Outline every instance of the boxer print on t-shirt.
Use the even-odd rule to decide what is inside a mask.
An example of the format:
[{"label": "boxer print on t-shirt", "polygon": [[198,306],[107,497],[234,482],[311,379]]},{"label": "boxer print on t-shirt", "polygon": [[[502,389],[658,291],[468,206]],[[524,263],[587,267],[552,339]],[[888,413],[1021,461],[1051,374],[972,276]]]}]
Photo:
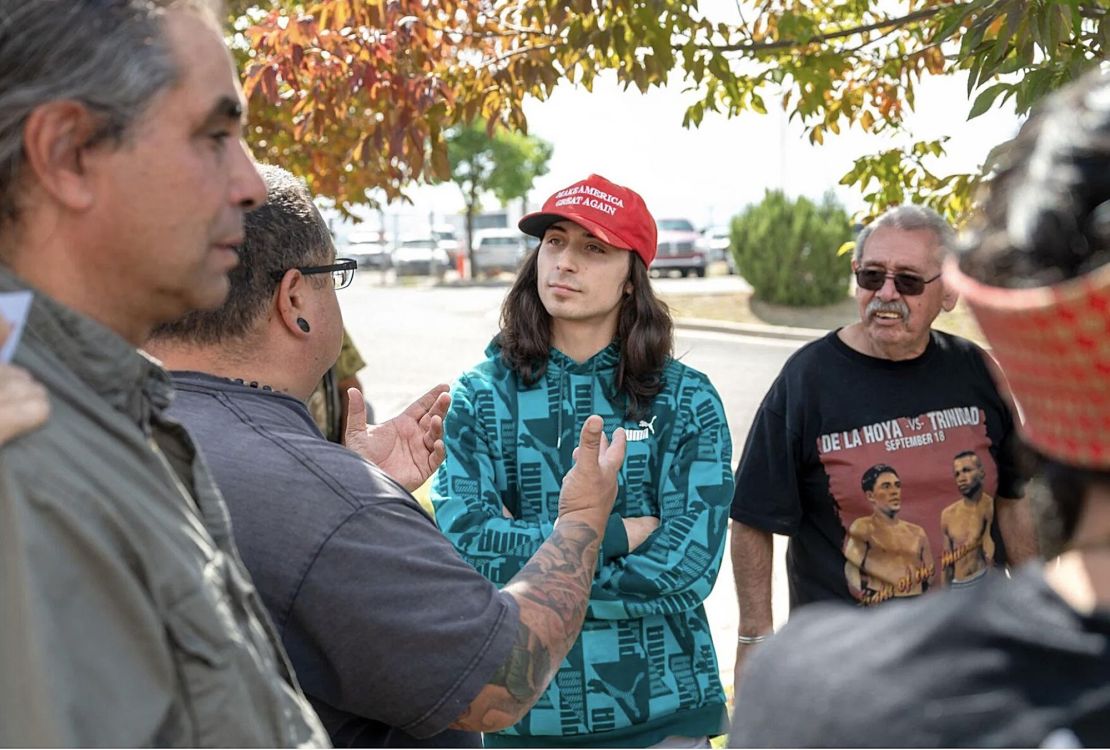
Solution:
[{"label": "boxer print on t-shirt", "polygon": [[997,478],[984,414],[978,406],[956,406],[821,435],[818,439],[818,450],[844,530],[845,575],[850,593],[863,604],[876,604],[892,598],[917,596],[935,587],[968,585],[983,576],[993,563],[994,545],[991,536]]}]

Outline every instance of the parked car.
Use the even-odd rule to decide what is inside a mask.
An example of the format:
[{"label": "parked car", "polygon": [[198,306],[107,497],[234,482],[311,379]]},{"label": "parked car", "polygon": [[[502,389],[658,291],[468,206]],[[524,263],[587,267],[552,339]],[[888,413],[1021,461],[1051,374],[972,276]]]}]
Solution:
[{"label": "parked car", "polygon": [[432,229],[432,236],[436,241],[438,246],[446,252],[451,267],[455,267],[457,255],[461,247],[455,228],[448,224],[437,224]]},{"label": "parked car", "polygon": [[735,259],[731,249],[731,231],[728,225],[715,225],[707,228],[702,234],[700,241],[697,245],[704,251],[711,262],[723,260],[727,262],[729,274],[736,274]]},{"label": "parked car", "polygon": [[475,232],[472,275],[476,278],[480,274],[495,274],[503,271],[515,272],[528,251],[527,238],[516,229],[485,229]]},{"label": "parked car", "polygon": [[437,242],[433,237],[403,240],[394,250],[392,256],[392,263],[397,276],[414,275],[428,275],[442,278],[445,271],[449,266],[449,260],[445,251],[439,247]]},{"label": "parked car", "polygon": [[369,232],[353,232],[348,235],[344,255],[355,260],[360,270],[371,269],[385,270],[391,266],[391,254],[388,245],[377,231]]},{"label": "parked car", "polygon": [[678,270],[684,278],[691,273],[704,278],[709,260],[707,252],[699,246],[700,235],[688,219],[663,219],[658,222],[658,241],[656,258],[652,265],[652,270],[664,274],[672,270]]}]

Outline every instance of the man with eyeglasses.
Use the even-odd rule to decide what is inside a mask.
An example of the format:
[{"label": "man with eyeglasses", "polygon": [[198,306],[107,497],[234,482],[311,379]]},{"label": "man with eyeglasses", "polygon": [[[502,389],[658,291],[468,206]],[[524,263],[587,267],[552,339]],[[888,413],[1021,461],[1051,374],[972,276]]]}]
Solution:
[{"label": "man with eyeglasses", "polygon": [[[771,578],[773,533],[790,536],[787,564],[791,609],[822,600],[842,600],[866,606],[894,599],[896,594],[941,588],[947,581],[938,568],[946,549],[941,516],[951,502],[952,456],[970,451],[982,457],[983,489],[997,500],[993,528],[976,542],[984,546],[995,533],[1008,558],[996,554],[993,562],[1020,562],[1036,553],[1021,477],[1011,451],[1014,427],[1011,411],[992,380],[986,355],[968,340],[930,328],[941,311],[953,309],[958,297],[940,278],[942,262],[953,241],[953,231],[934,210],[916,206],[902,206],[887,211],[859,234],[852,263],[861,319],[801,348],[785,365],[757,412],[738,468],[732,510],[732,560],[740,612],[736,673],[739,701],[749,686],[740,686],[741,668],[749,650],[772,633]],[[922,552],[916,535],[904,535],[906,550],[886,550],[920,562],[883,577],[881,569],[860,567],[867,541],[856,533],[868,526],[859,522],[875,511],[859,487],[859,477],[876,464],[897,465],[900,484],[899,520],[923,529],[928,538],[928,555]],[[891,596],[868,596],[868,591],[887,591]],[[867,591],[852,582],[869,580]]]},{"label": "man with eyeglasses", "polygon": [[352,388],[346,448],[324,439],[303,402],[340,352],[343,324],[336,291],[351,283],[355,261],[336,259],[334,245],[304,186],[284,169],[262,165],[268,202],[247,215],[240,267],[231,273],[229,301],[214,311],[193,313],[158,329],[146,347],[171,370],[178,395],[170,413],[184,423],[199,446],[228,505],[239,551],[276,625],[302,687],[337,746],[421,746],[480,747],[479,733],[514,724],[537,700],[581,630],[601,541],[613,503],[624,446],[621,430],[608,450],[596,416],[581,430],[576,465],[562,481],[555,532],[501,592],[463,560],[411,496],[443,459],[442,418],[449,402],[445,385],[434,388],[400,417],[367,430],[361,394]]}]

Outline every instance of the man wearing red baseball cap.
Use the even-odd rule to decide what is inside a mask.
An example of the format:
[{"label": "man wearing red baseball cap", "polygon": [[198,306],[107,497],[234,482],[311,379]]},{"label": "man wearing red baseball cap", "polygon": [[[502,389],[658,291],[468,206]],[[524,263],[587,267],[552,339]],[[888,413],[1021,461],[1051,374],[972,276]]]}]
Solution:
[{"label": "man wearing red baseball cap", "polygon": [[446,457],[431,491],[440,527],[466,560],[497,584],[505,585],[553,530],[560,478],[574,463],[575,431],[591,413],[602,415],[607,432],[623,426],[628,440],[618,497],[609,520],[582,633],[538,704],[512,729],[485,736],[486,747],[704,746],[727,728],[724,698],[703,602],[715,581],[724,547],[732,487],[731,448],[724,408],[706,376],[672,359],[673,325],[668,310],[652,291],[647,269],[656,255],[656,225],[641,196],[595,174],[551,195],[540,212],[523,217],[519,229],[541,241],[524,263],[502,307],[500,331],[486,351],[487,360],[462,375],[452,388],[452,405],[445,421]]}]

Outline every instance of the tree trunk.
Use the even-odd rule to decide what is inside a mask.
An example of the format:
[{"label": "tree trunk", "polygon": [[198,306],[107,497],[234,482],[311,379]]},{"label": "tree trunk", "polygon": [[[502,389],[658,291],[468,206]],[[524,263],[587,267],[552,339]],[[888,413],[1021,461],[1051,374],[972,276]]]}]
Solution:
[{"label": "tree trunk", "polygon": [[470,278],[475,278],[474,249],[474,218],[478,204],[477,183],[472,181],[471,188],[466,203],[466,244],[468,264],[468,271]]}]

